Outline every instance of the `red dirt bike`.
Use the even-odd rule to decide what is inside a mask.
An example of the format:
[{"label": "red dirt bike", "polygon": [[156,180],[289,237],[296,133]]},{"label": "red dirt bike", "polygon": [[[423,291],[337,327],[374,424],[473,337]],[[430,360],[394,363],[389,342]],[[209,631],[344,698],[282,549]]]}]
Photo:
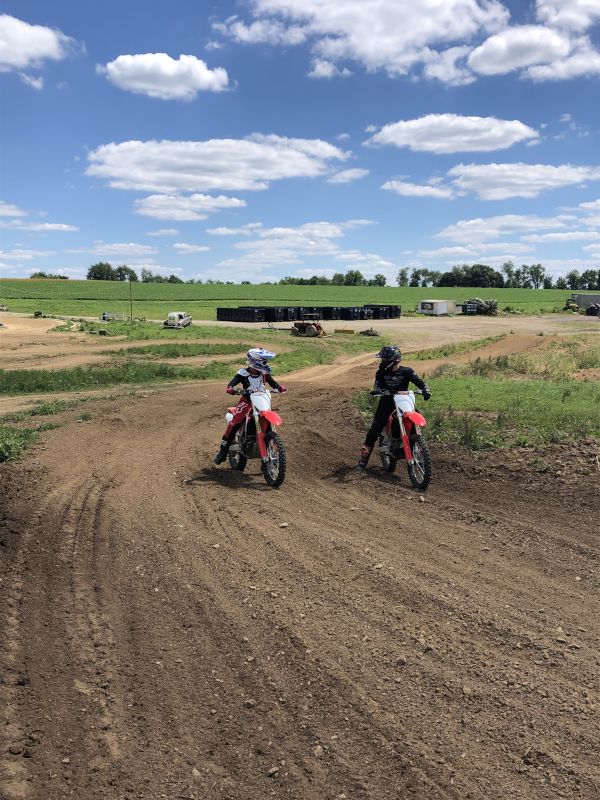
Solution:
[{"label": "red dirt bike", "polygon": [[423,394],[420,390],[392,392],[371,392],[372,396],[394,396],[395,408],[390,414],[383,432],[379,440],[380,452],[383,468],[386,472],[394,473],[399,459],[406,459],[409,477],[414,488],[424,491],[430,483],[432,472],[431,456],[428,445],[421,432],[421,428],[426,426],[427,422],[421,413],[415,409],[415,394]]},{"label": "red dirt bike", "polygon": [[[247,412],[230,446],[228,457],[231,468],[240,471],[245,469],[248,459],[260,458],[263,475],[268,485],[275,488],[279,487],[285,478],[286,468],[286,456],[284,443],[274,427],[282,424],[282,418],[271,407],[271,392],[265,388],[264,390],[251,392],[244,390],[237,390],[235,394],[243,395],[249,399]],[[226,415],[227,423],[231,422],[233,416],[239,409],[230,406]]]}]

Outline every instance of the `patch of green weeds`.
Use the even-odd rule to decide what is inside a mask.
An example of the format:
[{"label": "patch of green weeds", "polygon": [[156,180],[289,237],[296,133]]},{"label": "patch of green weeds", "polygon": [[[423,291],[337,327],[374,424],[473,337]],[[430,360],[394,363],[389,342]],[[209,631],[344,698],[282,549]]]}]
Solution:
[{"label": "patch of green weeds", "polygon": [[35,431],[27,429],[23,429],[6,426],[0,426],[0,463],[5,462],[18,457],[24,450],[35,438]]}]

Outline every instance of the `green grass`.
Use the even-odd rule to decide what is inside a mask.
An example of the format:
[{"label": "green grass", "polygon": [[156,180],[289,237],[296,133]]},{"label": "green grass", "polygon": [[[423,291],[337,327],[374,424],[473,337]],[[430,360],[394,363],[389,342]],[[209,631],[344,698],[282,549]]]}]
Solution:
[{"label": "green grass", "polygon": [[0,425],[0,463],[16,458],[20,455],[23,451],[35,438],[35,431],[28,429],[23,429]]},{"label": "green grass", "polygon": [[82,403],[86,402],[87,398],[83,397],[75,400],[65,401],[48,401],[50,402],[37,401],[33,408],[22,411],[0,416],[0,423],[5,422],[19,422],[37,416],[45,416],[57,414],[71,409]]},{"label": "green grass", "polygon": [[[116,364],[102,364],[55,370],[0,370],[0,394],[18,394],[66,391],[81,391],[122,384],[156,384],[168,381],[191,381],[221,379],[230,379],[244,362],[243,358],[226,362],[214,362],[198,367],[173,365],[131,357],[126,351]],[[380,337],[375,344],[370,337],[352,336],[332,336],[310,339],[292,337],[288,331],[262,330],[253,346],[265,346],[277,352],[283,343],[285,349],[273,363],[275,376],[318,364],[332,363],[337,357],[376,351],[386,340]],[[131,341],[159,338],[178,339],[172,346],[181,355],[198,352],[187,348],[210,348],[209,343],[197,344],[194,340],[222,335],[232,343],[212,346],[226,349],[219,352],[242,352],[250,347],[244,339],[248,334],[247,329],[202,327],[188,328],[183,331],[166,330],[159,325],[148,323],[111,323],[107,326],[110,335],[126,336]],[[142,353],[159,353],[161,348],[169,345],[141,346]],[[81,329],[90,331],[96,328],[96,324],[83,323]]]},{"label": "green grass", "polygon": [[490,378],[503,377],[520,377],[524,376],[544,380],[566,380],[576,371],[582,371],[585,376],[585,370],[600,368],[600,340],[597,335],[577,335],[544,345],[522,353],[484,359],[478,358],[465,365],[444,364],[434,370],[432,377],[455,377],[471,375]]},{"label": "green grass", "polygon": [[461,353],[479,349],[505,338],[506,334],[487,337],[476,340],[452,343],[435,348],[428,349],[410,353],[411,360],[432,360],[442,358]]},{"label": "green grass", "polygon": [[[600,437],[600,382],[575,383],[571,381],[544,383],[534,380],[508,381],[474,377],[464,378],[440,378],[432,382],[433,396],[428,403],[420,402],[420,408],[428,421],[426,433],[428,440],[446,443],[456,443],[473,450],[519,446],[542,447],[550,443],[575,442],[583,438]],[[357,406],[365,416],[372,414],[375,404],[368,393],[361,393],[356,399]]]},{"label": "green grass", "polygon": [[217,344],[205,343],[194,343],[174,342],[158,345],[135,346],[114,351],[109,350],[101,351],[101,354],[116,357],[147,356],[159,359],[175,359],[184,357],[226,355],[237,353],[247,350],[252,346],[246,343]]},{"label": "green grass", "polygon": [[[132,284],[133,312],[134,317],[159,320],[165,319],[169,311],[184,309],[196,319],[216,319],[216,306],[261,305],[328,305],[341,306],[379,303],[400,304],[405,313],[414,310],[419,301],[425,299],[450,299],[460,302],[474,296],[497,299],[500,307],[510,306],[517,312],[529,314],[561,310],[571,291],[556,290],[450,288],[294,286],[152,284]],[[85,317],[98,317],[104,311],[130,314],[129,284],[109,281],[57,281],[22,279],[2,279],[0,283],[0,303],[8,305],[10,311],[32,313],[38,309],[52,315],[67,315]]]}]

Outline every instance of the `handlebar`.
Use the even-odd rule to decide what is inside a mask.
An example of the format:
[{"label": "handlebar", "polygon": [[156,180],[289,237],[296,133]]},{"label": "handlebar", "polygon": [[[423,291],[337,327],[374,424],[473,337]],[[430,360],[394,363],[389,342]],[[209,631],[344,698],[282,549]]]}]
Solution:
[{"label": "handlebar", "polygon": [[423,395],[423,391],[419,389],[414,390],[401,390],[395,391],[385,390],[380,392],[375,390],[370,392],[370,395],[374,397],[393,396],[397,394],[401,394],[406,392],[411,391],[415,394]]}]

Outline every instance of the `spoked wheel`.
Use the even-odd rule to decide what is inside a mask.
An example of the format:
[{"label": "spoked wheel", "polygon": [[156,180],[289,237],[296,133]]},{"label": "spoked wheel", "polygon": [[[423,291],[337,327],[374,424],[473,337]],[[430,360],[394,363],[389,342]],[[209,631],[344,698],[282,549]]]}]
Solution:
[{"label": "spoked wheel", "polygon": [[267,454],[266,462],[262,462],[262,469],[264,477],[268,485],[275,488],[280,486],[285,478],[286,466],[286,460],[285,447],[283,442],[279,435],[272,430],[265,435],[265,442]]},{"label": "spoked wheel", "polygon": [[[240,450],[232,452],[230,448],[228,456],[231,468],[238,471],[243,471],[247,464],[248,458],[242,454]],[[232,444],[240,447],[240,432],[238,431],[235,436]]]},{"label": "spoked wheel", "polygon": [[397,459],[391,455],[392,440],[387,436],[383,436],[379,446],[384,446],[388,449],[382,452],[380,449],[380,455],[384,472],[392,473],[395,471],[397,464]]},{"label": "spoked wheel", "polygon": [[432,465],[430,452],[427,442],[421,434],[416,434],[410,437],[410,443],[413,459],[413,463],[408,465],[408,471],[411,482],[414,488],[424,491],[428,486],[430,482],[432,473]]}]

